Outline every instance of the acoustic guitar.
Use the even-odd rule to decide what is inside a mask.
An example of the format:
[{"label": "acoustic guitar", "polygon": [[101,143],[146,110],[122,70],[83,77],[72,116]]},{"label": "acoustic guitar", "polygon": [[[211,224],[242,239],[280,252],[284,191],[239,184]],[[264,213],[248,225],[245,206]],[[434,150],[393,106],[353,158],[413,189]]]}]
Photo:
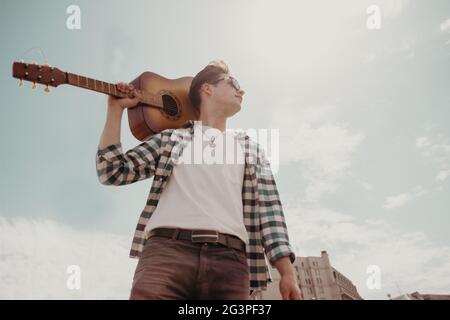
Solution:
[{"label": "acoustic guitar", "polygon": [[127,108],[129,125],[132,133],[135,138],[142,141],[166,129],[181,127],[187,120],[197,120],[199,115],[190,102],[188,94],[193,77],[184,77],[176,79],[168,79],[152,72],[144,72],[130,83],[135,87],[136,94],[132,93],[128,94],[121,93],[114,84],[63,71],[47,64],[41,65],[26,63],[22,62],[13,62],[13,78],[20,79],[19,86],[24,86],[23,80],[33,82],[32,88],[36,89],[36,83],[46,85],[44,92],[50,93],[49,86],[54,87],[65,84],[91,90],[113,96],[117,98],[138,98],[139,102],[134,108]]}]

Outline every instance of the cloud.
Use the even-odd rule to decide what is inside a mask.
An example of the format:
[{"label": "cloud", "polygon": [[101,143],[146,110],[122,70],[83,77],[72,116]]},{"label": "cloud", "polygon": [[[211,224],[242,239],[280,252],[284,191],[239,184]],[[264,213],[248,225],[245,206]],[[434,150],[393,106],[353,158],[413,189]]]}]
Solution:
[{"label": "cloud", "polygon": [[411,192],[407,192],[392,196],[387,196],[383,205],[383,208],[389,210],[396,209],[405,206],[416,198],[421,197],[429,193],[428,189],[422,186],[418,185],[419,186],[414,187]]},{"label": "cloud", "polygon": [[[107,233],[78,231],[50,220],[37,220],[24,218],[8,219],[0,216],[0,299],[128,299],[131,288],[132,279],[137,261],[128,257],[131,238]],[[73,274],[67,273],[67,268],[72,265],[80,266],[81,275],[80,290],[69,290],[66,283]]]},{"label": "cloud", "polygon": [[387,49],[386,50],[387,54],[405,54],[407,58],[412,59],[415,55],[414,48],[416,41],[415,37],[412,35],[408,35],[403,37],[402,37],[398,43],[399,44],[394,44],[391,48]]},{"label": "cloud", "polygon": [[422,148],[426,147],[430,145],[430,142],[428,138],[426,137],[420,137],[416,139],[416,145],[418,148]]},{"label": "cloud", "polygon": [[364,181],[360,181],[359,183],[364,190],[369,191],[373,189],[373,186],[369,183]]},{"label": "cloud", "polygon": [[374,53],[369,53],[371,54],[367,54],[364,58],[364,62],[366,63],[370,63],[376,59],[377,55]]},{"label": "cloud", "polygon": [[444,21],[440,24],[440,31],[443,32],[450,32],[450,18]]},{"label": "cloud", "polygon": [[395,209],[404,206],[412,200],[414,198],[408,193],[403,193],[401,194],[387,197],[383,206],[386,209],[390,210],[391,209]]},{"label": "cloud", "polygon": [[382,1],[381,4],[382,16],[388,18],[395,18],[401,15],[406,9],[409,5],[410,1],[408,0],[388,0],[386,1]]},{"label": "cloud", "polygon": [[416,186],[413,191],[415,197],[419,197],[424,195],[428,193],[429,191],[425,188],[422,186]]},{"label": "cloud", "polygon": [[398,55],[401,57],[404,57],[408,59],[414,59],[416,55],[415,52],[415,48],[417,41],[416,37],[412,34],[403,36],[399,40],[397,39],[388,46],[374,50],[377,52],[366,53],[361,60],[365,63],[371,63],[376,60],[387,56],[391,58]]},{"label": "cloud", "polygon": [[[305,190],[304,201],[317,202],[323,195],[335,192],[343,180],[349,176],[352,156],[364,139],[364,133],[352,132],[348,125],[334,120],[334,113],[338,111],[337,106],[329,105],[314,106],[303,108],[294,101],[287,100],[275,109],[278,111],[271,116],[272,121],[270,127],[275,128],[280,128],[280,158],[282,164],[297,163],[302,175],[306,180],[308,184]],[[295,116],[285,117],[286,113]]]},{"label": "cloud", "polygon": [[443,181],[447,179],[450,175],[450,170],[442,170],[441,171],[440,170],[435,178],[437,181]]},{"label": "cloud", "polygon": [[428,125],[426,129],[426,134],[421,136],[416,139],[416,146],[419,151],[424,158],[429,161],[432,165],[436,167],[437,172],[435,176],[435,181],[441,182],[446,180],[450,175],[450,143],[448,137],[441,133],[437,131],[436,127],[432,125]]},{"label": "cloud", "polygon": [[[315,206],[295,206],[285,207],[285,213],[290,239],[298,256],[320,256],[320,251],[325,250],[329,253],[331,265],[339,270],[356,285],[360,294],[366,299],[386,299],[388,292],[395,296],[401,293],[418,291],[425,293],[450,293],[450,284],[447,280],[450,276],[450,247],[435,244],[422,232],[407,232],[389,223],[378,220],[372,220],[360,221],[349,215],[326,208]],[[381,289],[369,289],[366,284],[369,276],[366,269],[373,264],[381,268]]]}]

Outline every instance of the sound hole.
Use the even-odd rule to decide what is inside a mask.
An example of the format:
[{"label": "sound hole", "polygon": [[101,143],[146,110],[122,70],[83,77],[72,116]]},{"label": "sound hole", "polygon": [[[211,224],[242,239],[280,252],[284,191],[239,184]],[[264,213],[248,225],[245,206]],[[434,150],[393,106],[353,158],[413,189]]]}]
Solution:
[{"label": "sound hole", "polygon": [[174,98],[173,98],[169,95],[162,95],[162,98],[164,109],[163,109],[166,114],[172,117],[174,117],[178,115],[179,109],[176,102]]}]

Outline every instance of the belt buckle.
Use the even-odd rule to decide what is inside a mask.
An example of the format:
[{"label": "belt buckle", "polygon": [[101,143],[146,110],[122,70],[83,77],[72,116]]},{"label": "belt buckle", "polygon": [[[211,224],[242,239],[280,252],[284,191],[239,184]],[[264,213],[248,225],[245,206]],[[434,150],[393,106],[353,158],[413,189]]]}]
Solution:
[{"label": "belt buckle", "polygon": [[[193,230],[191,234],[191,241],[194,243],[200,243],[209,242],[218,243],[219,239],[219,232],[215,231],[207,231],[197,230]],[[211,237],[215,240],[204,240],[207,238],[211,238]],[[214,232],[214,234],[211,234],[211,232]]]}]

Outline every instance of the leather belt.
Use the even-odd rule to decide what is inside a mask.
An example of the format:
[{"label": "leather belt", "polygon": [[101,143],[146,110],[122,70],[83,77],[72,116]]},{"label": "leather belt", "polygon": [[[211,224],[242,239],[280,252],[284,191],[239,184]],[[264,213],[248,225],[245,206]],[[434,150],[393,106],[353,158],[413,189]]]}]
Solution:
[{"label": "leather belt", "polygon": [[177,239],[185,240],[189,240],[195,243],[214,243],[219,244],[236,249],[242,251],[246,252],[246,244],[242,240],[235,236],[226,234],[211,230],[192,230],[173,228],[157,228],[152,230],[151,231],[149,237],[156,236],[160,236]]}]

